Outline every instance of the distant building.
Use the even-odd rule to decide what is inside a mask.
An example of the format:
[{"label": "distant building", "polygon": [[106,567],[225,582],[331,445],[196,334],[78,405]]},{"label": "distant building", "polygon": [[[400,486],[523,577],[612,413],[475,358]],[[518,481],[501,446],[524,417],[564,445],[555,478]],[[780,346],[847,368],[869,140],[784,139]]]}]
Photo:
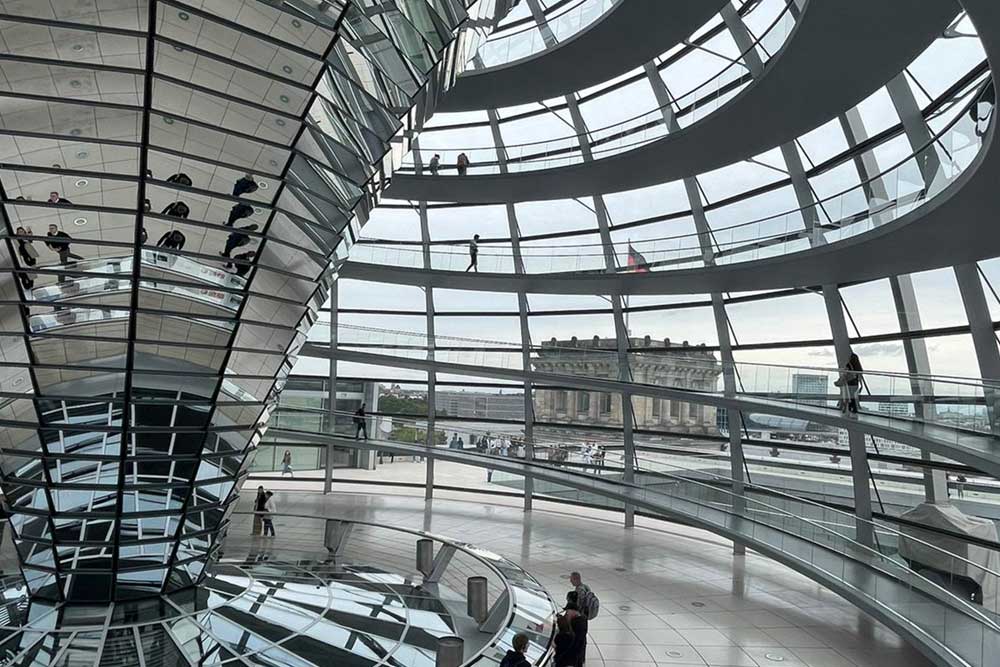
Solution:
[{"label": "distant building", "polygon": [[[792,375],[792,392],[796,397],[803,396],[809,396],[826,397],[828,393],[829,380],[827,375],[821,374],[810,374],[796,373]],[[797,401],[802,403],[820,406],[826,406],[829,402],[824,398],[814,398],[801,399],[796,398]]]},{"label": "distant building", "polygon": [[459,417],[504,420],[523,422],[525,418],[523,393],[497,393],[458,391],[443,391],[437,390],[435,394],[435,408],[451,417]]},{"label": "distant building", "polygon": [[[647,337],[629,339],[629,363],[634,383],[674,387],[709,392],[718,391],[717,379],[721,372],[721,365],[713,353],[691,348],[686,340],[680,345],[671,343],[669,338],[659,342]],[[540,372],[618,380],[619,376],[616,339],[595,337],[586,341],[575,339],[543,342],[532,362],[535,369]],[[622,421],[620,396],[591,390],[537,389],[534,396],[536,420],[542,421],[602,425],[620,425]],[[637,427],[667,427],[673,432],[716,433],[716,411],[714,407],[682,401],[640,396],[633,396],[633,406]],[[671,353],[670,348],[685,348]]]},{"label": "distant building", "polygon": [[[865,440],[866,448],[873,452],[878,451],[883,453],[887,451],[902,452],[909,452],[914,451],[911,446],[889,440],[881,436],[866,435]],[[912,418],[913,415],[909,405],[905,403],[878,402],[876,412],[891,417]],[[838,429],[838,445],[845,448],[849,447],[849,436],[847,431],[843,429]]]}]

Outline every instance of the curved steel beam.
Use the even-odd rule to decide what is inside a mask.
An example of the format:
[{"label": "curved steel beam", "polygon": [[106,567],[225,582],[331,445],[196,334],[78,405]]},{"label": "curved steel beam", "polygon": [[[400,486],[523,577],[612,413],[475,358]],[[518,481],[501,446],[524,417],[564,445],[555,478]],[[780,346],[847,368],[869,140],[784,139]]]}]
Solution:
[{"label": "curved steel beam", "polygon": [[718,0],[619,0],[616,6],[584,30],[554,47],[510,63],[481,70],[468,71],[459,77],[455,87],[439,104],[438,110],[446,112],[470,111],[519,105],[558,97],[593,86],[640,66],[683,40],[712,17],[726,3]]},{"label": "curved steel beam", "polygon": [[[950,24],[960,10],[953,0],[924,0],[901,9],[898,0],[810,0],[781,54],[767,62],[764,75],[709,117],[668,136],[628,152],[582,164],[522,173],[449,177],[396,174],[385,195],[394,199],[470,203],[505,203],[559,199],[630,190],[704,173],[757,155],[803,135],[856,104],[897,75]],[[516,86],[537,75],[531,71]]]}]

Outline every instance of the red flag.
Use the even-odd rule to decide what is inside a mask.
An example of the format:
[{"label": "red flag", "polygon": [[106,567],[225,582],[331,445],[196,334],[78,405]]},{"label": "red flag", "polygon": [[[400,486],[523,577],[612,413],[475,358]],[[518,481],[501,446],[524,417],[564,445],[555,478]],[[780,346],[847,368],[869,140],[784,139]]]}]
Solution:
[{"label": "red flag", "polygon": [[628,269],[633,272],[649,272],[650,270],[647,261],[643,255],[632,247],[629,242],[627,261]]}]

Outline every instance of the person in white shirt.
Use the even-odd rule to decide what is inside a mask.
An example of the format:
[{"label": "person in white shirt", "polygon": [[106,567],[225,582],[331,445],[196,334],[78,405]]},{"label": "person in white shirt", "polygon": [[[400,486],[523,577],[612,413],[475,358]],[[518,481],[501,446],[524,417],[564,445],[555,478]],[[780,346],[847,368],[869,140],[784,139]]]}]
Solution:
[{"label": "person in white shirt", "polygon": [[273,524],[273,516],[276,511],[276,503],[274,499],[274,492],[268,491],[265,495],[265,502],[262,516],[263,524],[263,536],[268,536],[275,537],[275,532]]}]

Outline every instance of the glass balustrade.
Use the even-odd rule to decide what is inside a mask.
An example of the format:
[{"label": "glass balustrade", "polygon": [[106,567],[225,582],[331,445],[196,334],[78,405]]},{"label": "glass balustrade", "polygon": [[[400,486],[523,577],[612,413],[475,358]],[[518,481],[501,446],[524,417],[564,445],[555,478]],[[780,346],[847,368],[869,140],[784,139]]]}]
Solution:
[{"label": "glass balustrade", "polygon": [[480,49],[478,54],[482,62],[482,67],[487,68],[503,65],[543,52],[547,47],[542,30],[548,30],[557,43],[561,43],[578,33],[601,17],[621,0],[578,0],[567,8],[561,8],[546,18],[542,28],[535,24],[498,35],[488,40]]}]

